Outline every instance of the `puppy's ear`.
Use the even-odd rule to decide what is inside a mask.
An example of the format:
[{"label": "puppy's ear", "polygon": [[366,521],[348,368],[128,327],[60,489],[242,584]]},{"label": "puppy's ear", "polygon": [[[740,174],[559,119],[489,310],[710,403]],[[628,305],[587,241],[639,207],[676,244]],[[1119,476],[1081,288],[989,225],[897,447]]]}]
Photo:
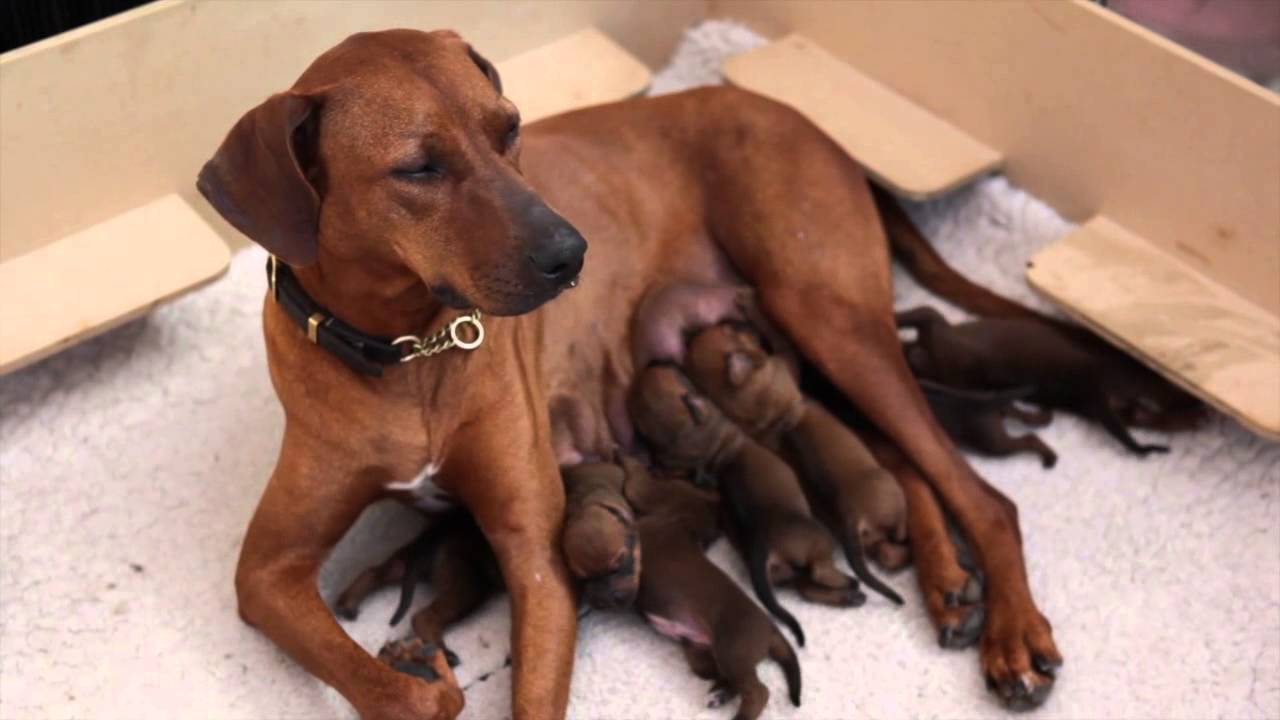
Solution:
[{"label": "puppy's ear", "polygon": [[705,398],[685,392],[682,396],[682,400],[696,425],[703,425],[706,421],[710,414],[706,402]]},{"label": "puppy's ear", "polygon": [[282,93],[273,96],[243,116],[231,130],[211,160],[204,165],[198,176],[197,188],[216,210],[241,232],[290,265],[303,266],[314,262],[316,257],[320,199],[315,189],[308,180],[299,160],[300,149],[305,157],[312,157],[311,148],[299,148],[300,143],[313,142],[315,138],[300,138],[300,131],[317,112],[317,101],[311,97],[295,93]]},{"label": "puppy's ear", "polygon": [[727,379],[732,387],[741,387],[750,377],[757,367],[755,359],[747,353],[735,351],[729,353],[726,357],[726,367]]},{"label": "puppy's ear", "polygon": [[493,85],[499,94],[504,93],[500,76],[493,64],[468,45],[467,47],[468,55],[472,60],[482,71]]}]

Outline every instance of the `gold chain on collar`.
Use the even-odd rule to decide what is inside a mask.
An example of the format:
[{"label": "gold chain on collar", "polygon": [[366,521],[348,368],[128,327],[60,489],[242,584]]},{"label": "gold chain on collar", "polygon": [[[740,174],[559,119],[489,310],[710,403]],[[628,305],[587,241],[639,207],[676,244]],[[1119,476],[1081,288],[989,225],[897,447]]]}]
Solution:
[{"label": "gold chain on collar", "polygon": [[[460,316],[451,321],[447,326],[424,338],[413,335],[406,335],[398,337],[392,341],[393,345],[411,344],[412,352],[401,358],[400,362],[406,362],[419,358],[431,357],[454,347],[469,351],[481,346],[485,336],[485,331],[481,321],[481,312],[478,308],[465,315]],[[458,331],[465,326],[473,327],[474,338],[466,339]]]}]

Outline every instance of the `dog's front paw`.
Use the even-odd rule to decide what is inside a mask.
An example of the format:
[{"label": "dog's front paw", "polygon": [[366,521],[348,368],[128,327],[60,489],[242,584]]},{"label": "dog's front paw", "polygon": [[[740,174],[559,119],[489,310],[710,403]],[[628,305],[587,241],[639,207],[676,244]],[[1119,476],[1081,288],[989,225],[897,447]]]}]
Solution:
[{"label": "dog's front paw", "polygon": [[1050,623],[1032,606],[1022,607],[997,605],[992,607],[982,638],[980,652],[982,666],[988,687],[1010,710],[1025,710],[1037,707],[1047,699],[1055,682],[1058,670],[1064,661],[1053,640]]},{"label": "dog's front paw", "polygon": [[446,655],[438,645],[412,638],[388,642],[379,652],[378,658],[396,672],[389,674],[390,681],[382,684],[383,690],[369,703],[359,708],[361,717],[366,720],[452,720],[460,714],[464,701],[463,694],[450,668]]}]

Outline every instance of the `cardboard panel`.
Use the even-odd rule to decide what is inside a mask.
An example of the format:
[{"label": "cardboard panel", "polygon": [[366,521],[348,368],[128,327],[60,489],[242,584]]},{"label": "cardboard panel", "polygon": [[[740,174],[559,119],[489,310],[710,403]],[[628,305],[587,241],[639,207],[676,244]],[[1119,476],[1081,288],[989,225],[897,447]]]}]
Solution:
[{"label": "cardboard panel", "polygon": [[997,168],[1002,160],[998,153],[825,51],[809,39],[793,34],[749,53],[730,58],[723,68],[727,81],[773,98],[800,110],[859,161],[872,176],[903,195],[919,200],[936,196]]},{"label": "cardboard panel", "polygon": [[0,265],[0,373],[11,371],[142,315],[160,303],[220,276],[229,265],[230,249],[185,201],[172,194]]},{"label": "cardboard panel", "polygon": [[1078,228],[1073,234],[1037,254],[1027,275],[1032,284],[1100,334],[1154,362],[1163,373],[1259,433],[1280,440],[1280,321],[1167,253],[1101,216]]},{"label": "cardboard panel", "polygon": [[522,122],[527,123],[572,109],[619,100],[639,94],[649,86],[651,74],[646,66],[596,29],[588,28],[497,64],[503,83],[504,93],[520,110]]},{"label": "cardboard panel", "polygon": [[1108,11],[1082,1],[827,2],[811,0],[775,3],[746,0],[713,0],[712,15],[744,19],[766,33],[801,33],[868,75],[1003,154],[1008,176],[1077,222],[1102,214],[1275,316],[1280,314],[1280,98]]},{"label": "cardboard panel", "polygon": [[705,2],[663,4],[660,11],[642,1],[580,2],[573,0],[525,0],[510,2],[473,2],[469,0],[339,2],[274,0],[270,2],[160,2],[3,55],[0,64],[0,202],[0,262],[12,258],[170,192],[182,194],[227,240],[239,245],[245,241],[200,201],[193,187],[196,173],[240,114],[273,92],[287,88],[316,56],[353,32],[396,27],[456,29],[495,63],[593,25],[650,64],[665,60],[683,28],[705,16]]}]

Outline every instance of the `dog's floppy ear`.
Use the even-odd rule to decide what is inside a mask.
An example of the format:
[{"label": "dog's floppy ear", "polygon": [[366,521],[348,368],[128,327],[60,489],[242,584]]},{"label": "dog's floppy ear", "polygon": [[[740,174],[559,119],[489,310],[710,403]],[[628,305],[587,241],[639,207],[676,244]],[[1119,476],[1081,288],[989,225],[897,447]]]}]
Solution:
[{"label": "dog's floppy ear", "polygon": [[503,92],[503,88],[500,76],[497,70],[492,63],[477,52],[471,45],[467,46],[468,55],[472,60],[484,73],[501,96]]},{"label": "dog's floppy ear", "polygon": [[732,387],[741,387],[749,378],[756,368],[756,362],[748,353],[733,351],[726,356],[726,367],[727,379]]},{"label": "dog's floppy ear", "polygon": [[273,96],[243,116],[230,131],[212,159],[205,164],[198,176],[197,188],[216,210],[238,230],[290,265],[305,266],[316,260],[320,199],[300,164],[298,154],[299,130],[316,111],[317,101],[311,97],[295,93],[281,93]]}]

